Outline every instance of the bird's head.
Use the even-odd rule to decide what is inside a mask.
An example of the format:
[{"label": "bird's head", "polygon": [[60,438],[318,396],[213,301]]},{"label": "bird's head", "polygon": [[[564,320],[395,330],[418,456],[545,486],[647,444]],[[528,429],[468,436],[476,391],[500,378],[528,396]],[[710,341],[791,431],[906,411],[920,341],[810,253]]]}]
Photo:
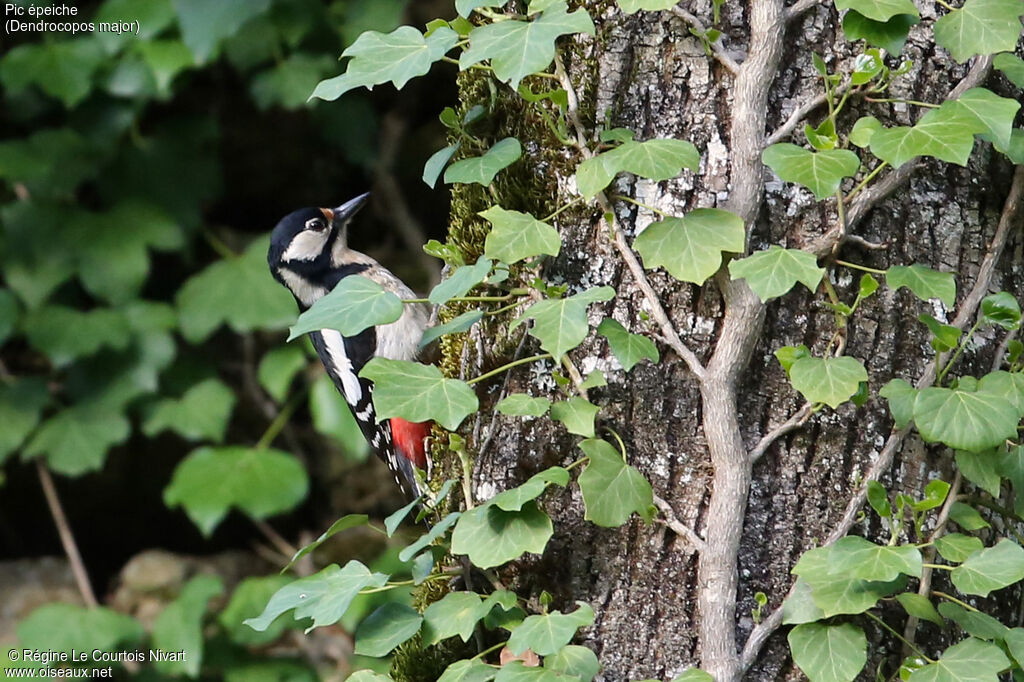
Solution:
[{"label": "bird's head", "polygon": [[347,227],[352,218],[367,201],[369,194],[365,193],[335,208],[305,208],[292,212],[279,221],[272,232],[268,258],[268,264],[274,277],[289,289],[303,305],[308,306],[323,293],[330,272],[344,265],[350,252],[347,247]]}]

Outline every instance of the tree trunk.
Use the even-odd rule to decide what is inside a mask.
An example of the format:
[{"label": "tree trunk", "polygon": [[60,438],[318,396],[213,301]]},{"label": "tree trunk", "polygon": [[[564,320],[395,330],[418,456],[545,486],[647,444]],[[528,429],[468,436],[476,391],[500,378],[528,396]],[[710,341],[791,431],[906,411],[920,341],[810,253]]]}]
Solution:
[{"label": "tree trunk", "polygon": [[[672,345],[604,223],[601,210],[567,210],[555,220],[563,238],[562,254],[544,270],[548,281],[564,281],[572,287],[612,285],[619,295],[611,302],[591,306],[591,316],[611,315],[631,331],[660,337],[661,362],[623,371],[601,337],[591,337],[570,356],[583,375],[600,368],[609,385],[589,390],[590,399],[602,407],[598,423],[624,438],[631,463],[642,471],[680,523],[695,530],[708,544],[701,550],[662,523],[645,525],[637,519],[615,530],[584,523],[582,499],[574,487],[544,498],[557,530],[544,555],[518,564],[502,576],[526,596],[548,590],[562,608],[582,599],[594,606],[598,619],[581,640],[599,655],[605,680],[669,679],[691,666],[700,666],[720,680],[793,678],[795,673],[782,630],[762,626],[744,656],[739,655],[754,628],[755,592],[768,595],[761,622],[779,608],[792,583],[790,570],[802,552],[824,541],[862,506],[854,497],[881,457],[883,481],[913,495],[932,477],[949,475],[948,458],[912,437],[891,442],[891,466],[884,451],[894,429],[878,389],[893,376],[917,381],[932,354],[919,313],[942,314],[903,291],[882,290],[859,309],[845,333],[846,353],[866,363],[872,398],[862,407],[825,408],[777,440],[751,465],[751,453],[763,437],[799,411],[805,400],[793,390],[772,352],[783,345],[805,344],[820,355],[836,331],[835,315],[802,285],[764,306],[743,282],[720,276],[701,287],[679,282],[656,268],[646,274],[672,325],[705,372],[703,380]],[[977,145],[967,168],[927,160],[905,173],[850,206],[850,240],[837,233],[836,200],[816,202],[807,190],[778,180],[759,158],[766,141],[797,109],[823,92],[812,63],[812,52],[824,53],[831,71],[850,64],[861,48],[844,39],[832,2],[729,1],[722,8],[722,57],[710,56],[691,32],[690,13],[706,26],[711,25],[711,2],[682,2],[677,11],[622,13],[612,2],[585,3],[597,25],[597,37],[562,46],[563,60],[578,97],[583,128],[627,127],[640,139],[677,138],[692,141],[702,154],[700,170],[660,184],[622,174],[607,195],[624,195],[677,216],[699,207],[726,207],[746,220],[751,250],[774,244],[813,250],[827,267],[833,255],[877,269],[914,262],[957,273],[958,312],[975,284],[1009,191],[1012,167],[986,144]],[[546,467],[577,460],[576,439],[548,420],[497,417],[474,430],[476,493],[482,500]],[[545,177],[531,177],[511,200],[540,215],[574,197],[572,175],[581,158],[562,151],[546,127],[518,111],[509,111],[494,138],[517,134],[534,165],[544,161]],[[973,70],[955,63],[918,25],[903,52],[913,69],[894,84],[892,96],[940,103],[965,77],[977,84],[987,75],[985,59]],[[873,114],[886,124],[912,124],[919,111],[854,99],[843,116],[846,131],[860,115]],[[508,359],[522,328],[497,350],[480,343],[446,348],[450,361],[499,364],[491,351]],[[454,204],[455,239],[469,240],[470,215],[492,203],[483,195],[460,189]],[[1021,292],[1020,272],[1009,267],[1022,242],[1014,232],[996,266],[991,288]],[[512,373],[504,390],[554,394],[550,362],[542,372],[520,368]],[[626,242],[659,216],[625,201],[613,201],[618,226]],[[1001,337],[990,331],[979,339],[961,362],[988,368]],[[857,279],[848,269],[829,267],[829,277],[844,301],[856,297]],[[463,105],[476,104],[482,91],[475,80],[462,77]],[[777,139],[803,144],[802,123]],[[806,121],[816,125],[824,114],[814,109]]]}]

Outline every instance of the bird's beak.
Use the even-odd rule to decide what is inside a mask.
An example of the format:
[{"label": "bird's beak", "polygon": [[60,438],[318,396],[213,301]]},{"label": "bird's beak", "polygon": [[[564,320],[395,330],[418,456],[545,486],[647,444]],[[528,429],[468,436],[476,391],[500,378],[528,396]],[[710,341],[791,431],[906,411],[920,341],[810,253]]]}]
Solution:
[{"label": "bird's beak", "polygon": [[333,215],[335,223],[343,223],[352,217],[365,204],[371,194],[367,192],[352,199],[333,209]]}]

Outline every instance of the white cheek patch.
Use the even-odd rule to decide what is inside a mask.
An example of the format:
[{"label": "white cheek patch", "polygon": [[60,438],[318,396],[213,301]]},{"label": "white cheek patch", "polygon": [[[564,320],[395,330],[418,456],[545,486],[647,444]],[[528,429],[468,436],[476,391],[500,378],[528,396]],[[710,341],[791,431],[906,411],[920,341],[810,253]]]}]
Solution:
[{"label": "white cheek patch", "polygon": [[362,391],[359,381],[352,364],[345,351],[344,342],[340,333],[334,330],[323,329],[321,333],[327,351],[335,365],[341,381],[344,394],[347,402],[351,405],[357,404],[362,398]]},{"label": "white cheek patch", "polygon": [[316,259],[322,253],[330,233],[328,230],[319,231],[305,230],[295,236],[282,256],[283,261],[307,261]]},{"label": "white cheek patch", "polygon": [[327,294],[327,290],[323,287],[315,285],[299,275],[285,268],[281,268],[279,272],[287,287],[303,304],[308,307]]}]

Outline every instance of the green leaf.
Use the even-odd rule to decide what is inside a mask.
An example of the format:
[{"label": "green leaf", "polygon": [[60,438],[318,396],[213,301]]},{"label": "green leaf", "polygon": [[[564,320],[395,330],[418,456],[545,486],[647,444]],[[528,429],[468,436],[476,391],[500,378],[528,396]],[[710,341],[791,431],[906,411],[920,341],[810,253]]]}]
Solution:
[{"label": "green leaf", "polygon": [[544,659],[544,668],[564,674],[582,682],[591,682],[600,671],[601,665],[595,653],[590,649],[584,646],[574,645],[567,645],[555,654]]},{"label": "green leaf", "polygon": [[720,209],[696,209],[683,218],[667,218],[649,225],[635,238],[634,247],[643,259],[645,268],[663,267],[676,279],[701,285],[721,267],[723,252],[742,253],[745,247],[745,232],[743,220],[734,214]]},{"label": "green leaf", "polygon": [[430,646],[450,637],[457,635],[466,643],[472,635],[476,625],[493,606],[484,603],[480,596],[476,592],[460,591],[447,593],[443,598],[429,605],[423,613],[423,641],[425,645]]},{"label": "green leaf", "polygon": [[607,382],[603,372],[596,369],[588,375],[580,384],[579,387],[580,391],[592,388],[607,386]]},{"label": "green leaf", "polygon": [[244,619],[258,616],[275,592],[291,582],[292,578],[282,575],[244,578],[235,588],[227,605],[217,616],[217,621],[227,633],[233,643],[243,646],[264,646],[277,640],[287,628],[293,626],[285,618],[279,617],[270,624],[267,629],[261,632],[243,624]]},{"label": "green leaf", "polygon": [[448,666],[437,682],[488,682],[494,678],[497,672],[494,668],[477,659],[461,659]]},{"label": "green leaf", "polygon": [[851,9],[875,21],[884,22],[898,15],[905,15],[919,16],[918,11],[911,0],[835,0],[835,5],[837,10]]},{"label": "green leaf", "polygon": [[838,190],[843,178],[855,176],[860,166],[860,160],[855,153],[848,150],[832,150],[813,152],[789,143],[778,143],[766,148],[762,154],[762,159],[782,180],[803,185],[812,191],[816,199],[821,200],[832,195]]},{"label": "green leaf", "polygon": [[508,20],[490,23],[475,28],[469,33],[470,46],[459,58],[460,69],[465,70],[477,63],[489,59],[496,78],[516,89],[522,79],[533,73],[544,71],[551,63],[555,55],[555,41],[562,35],[577,33],[595,34],[593,22],[585,10],[577,10],[569,14],[565,2],[557,2],[545,10],[539,17],[532,21]]},{"label": "green leaf", "polygon": [[1024,658],[1024,628],[1017,627],[1007,630],[1004,636],[1004,641],[1010,653],[1019,665]]},{"label": "green leaf", "polygon": [[12,452],[18,448],[39,422],[42,411],[50,402],[50,396],[45,380],[41,378],[18,378],[9,383],[0,384],[0,422],[4,425],[0,432],[0,464]]},{"label": "green leaf", "polygon": [[[340,532],[356,527],[363,526],[368,524],[368,516],[364,514],[348,514],[337,520],[323,533],[315,540],[297,551],[286,566],[281,571],[285,571],[295,564],[300,559],[314,551],[329,538]],[[413,501],[408,507],[415,505],[418,501]]]},{"label": "green leaf", "polygon": [[999,470],[1001,475],[1009,479],[1014,491],[1014,509],[1019,514],[1024,513],[1024,446],[1010,446],[999,458]]},{"label": "green leaf", "polygon": [[187,440],[211,440],[218,443],[223,441],[226,428],[235,404],[235,394],[228,386],[216,379],[208,379],[193,386],[178,400],[166,398],[159,401],[144,422],[142,429],[147,436],[152,437],[164,430],[171,429]]},{"label": "green leaf", "polygon": [[884,22],[875,21],[866,17],[858,12],[852,10],[843,17],[842,27],[845,35],[850,42],[862,39],[871,45],[884,49],[891,54],[896,55],[902,51],[909,33],[910,28],[921,22],[918,17],[906,14],[899,14]]},{"label": "green leaf", "polygon": [[589,330],[587,319],[587,308],[591,303],[611,300],[616,295],[612,287],[605,286],[586,290],[565,298],[544,300],[533,304],[513,323],[513,328],[529,317],[535,321],[529,333],[540,341],[541,348],[553,356],[558,363],[564,355],[578,346],[586,337]]},{"label": "green leaf", "polygon": [[301,314],[295,324],[290,328],[289,341],[309,332],[333,328],[346,337],[354,337],[367,328],[396,322],[403,314],[403,305],[398,296],[384,289],[378,282],[363,276],[349,276],[341,279],[335,288],[317,301],[307,310]]},{"label": "green leaf", "polygon": [[112,446],[124,442],[130,434],[130,423],[122,414],[91,405],[81,404],[63,410],[46,420],[25,447],[23,453],[24,457],[34,457],[45,454],[48,467],[58,473],[70,476],[76,476],[102,468],[107,450]]},{"label": "green leaf", "polygon": [[895,290],[905,286],[920,300],[938,299],[948,308],[952,308],[956,299],[956,285],[954,272],[940,272],[917,264],[908,266],[895,266],[888,269],[885,275],[888,286]]},{"label": "green leaf", "polygon": [[993,63],[993,67],[1001,71],[1013,84],[1019,88],[1024,88],[1024,60],[1009,52],[1003,52],[995,56]]},{"label": "green leaf", "polygon": [[571,641],[578,628],[591,625],[594,621],[594,611],[587,603],[578,601],[576,611],[569,613],[563,613],[556,611],[546,614],[529,616],[514,630],[506,645],[514,655],[519,655],[528,649],[541,656],[554,655]]},{"label": "green leaf", "polygon": [[822,618],[842,614],[859,614],[871,608],[882,598],[905,587],[906,579],[902,575],[894,581],[886,582],[863,580],[849,577],[842,566],[835,566],[829,559],[833,547],[822,547],[805,552],[792,570],[794,574],[799,576],[810,586],[813,602],[822,612]]},{"label": "green leaf", "polygon": [[1016,409],[999,396],[984,392],[969,392],[964,390],[935,387],[931,387],[921,390],[914,404],[914,421],[922,438],[929,442],[941,442],[952,448],[977,452],[997,446],[1006,440],[1015,438],[1019,416]]},{"label": "green leaf", "polygon": [[276,106],[289,110],[294,110],[308,106],[309,94],[317,85],[325,74],[333,70],[332,60],[323,56],[318,56],[296,53],[278,62],[271,68],[252,77],[250,88],[253,99],[259,109],[266,110]]},{"label": "green leaf", "polygon": [[453,534],[451,548],[452,553],[468,555],[471,562],[481,568],[494,567],[515,559],[527,552],[539,554],[543,552],[548,540],[553,533],[551,519],[537,507],[535,502],[526,502],[520,511],[505,511],[493,505],[482,505],[466,512],[461,516]]},{"label": "green leaf", "polygon": [[294,609],[294,619],[313,618],[313,628],[334,624],[343,616],[352,600],[361,589],[382,587],[389,578],[386,574],[372,573],[360,562],[351,560],[341,569],[334,563],[313,575],[297,580],[277,591],[273,596],[260,616],[246,620],[245,624],[259,631],[265,631],[277,617],[286,611]]},{"label": "green leaf", "polygon": [[217,327],[224,323],[237,333],[244,333],[258,329],[276,330],[284,328],[295,319],[295,304],[285,288],[280,286],[269,273],[266,263],[266,255],[269,243],[266,237],[254,241],[241,256],[216,262],[185,282],[177,292],[176,301],[182,335],[191,343],[203,342]]},{"label": "green leaf", "polygon": [[873,135],[883,128],[878,119],[872,116],[865,116],[857,120],[850,132],[848,138],[850,143],[863,148],[868,146]]},{"label": "green leaf", "polygon": [[569,483],[569,471],[557,465],[544,470],[530,477],[527,481],[520,485],[497,494],[487,502],[505,511],[520,511],[524,504],[537,498],[544,492],[549,484],[553,484],[564,487]]},{"label": "green leaf", "polygon": [[429,302],[435,305],[441,305],[453,298],[465,296],[471,289],[485,280],[490,273],[494,264],[488,258],[481,258],[473,265],[463,265],[454,269],[448,277],[437,285],[429,294]]},{"label": "green leaf", "polygon": [[943,558],[954,563],[961,563],[973,554],[982,550],[985,546],[979,538],[959,533],[951,533],[938,538],[935,542],[936,549]]},{"label": "green leaf", "polygon": [[958,98],[949,102],[945,105],[969,118],[973,117],[977,125],[1000,147],[1007,148],[1011,145],[1011,133],[1015,116],[1022,104],[1014,99],[1001,97],[987,89],[979,87],[966,91]]},{"label": "green leaf", "polygon": [[153,624],[152,641],[154,648],[169,652],[176,651],[185,652],[181,660],[156,661],[153,666],[163,674],[184,674],[193,678],[198,675],[203,657],[203,619],[210,599],[223,593],[224,588],[221,579],[214,575],[200,575],[191,579],[182,589],[181,594],[160,613]]},{"label": "green leaf", "polygon": [[1003,291],[987,296],[982,300],[980,324],[997,325],[1008,330],[1018,328],[1021,317],[1021,310],[1018,302],[1010,293]]},{"label": "green leaf", "polygon": [[998,52],[1014,52],[1021,32],[1020,16],[1024,13],[1024,8],[1018,0],[966,0],[962,7],[951,11],[937,20],[934,26],[934,35],[936,43],[949,50],[955,59],[962,63],[976,55],[986,55]]},{"label": "green leaf", "polygon": [[225,0],[214,3],[210,3],[203,0],[173,0],[183,40],[195,57],[197,63],[204,64],[217,53],[220,43],[226,38],[234,34],[250,19],[264,13],[270,6],[270,0]]},{"label": "green leaf", "polygon": [[468,18],[471,12],[477,8],[482,7],[504,7],[508,0],[455,0],[455,6],[459,16]]},{"label": "green leaf", "polygon": [[[697,668],[690,668],[673,679],[672,682],[714,682],[714,678],[709,673]],[[717,0],[720,2],[724,0]]]},{"label": "green leaf", "polygon": [[833,545],[828,557],[830,571],[837,573],[845,571],[847,577],[865,580],[886,582],[895,580],[901,573],[912,577],[920,577],[922,570],[922,557],[919,549],[910,545],[878,545],[858,536],[847,536],[839,540]]},{"label": "green leaf", "polygon": [[931,601],[925,597],[919,594],[911,592],[905,592],[896,596],[897,601],[903,606],[908,615],[934,623],[940,627],[944,627],[944,620],[936,610]]},{"label": "green leaf", "polygon": [[[158,97],[166,99],[171,97],[172,91],[171,85],[175,77],[186,68],[194,65],[193,53],[181,40],[174,40],[147,40],[138,42],[135,47],[135,51],[141,56],[143,61],[152,73]],[[101,33],[97,36],[110,35]]]},{"label": "green leaf", "polygon": [[360,372],[360,376],[375,382],[374,401],[378,421],[395,416],[417,423],[433,420],[450,431],[454,431],[468,415],[476,411],[479,405],[477,397],[472,388],[462,381],[443,377],[439,369],[435,366],[378,357],[370,360]]},{"label": "green leaf", "polygon": [[414,542],[401,550],[399,554],[399,560],[404,562],[408,561],[423,549],[431,545],[434,541],[443,536],[446,532],[461,516],[460,512],[451,512],[439,522],[431,527],[429,531],[421,536]]},{"label": "green leaf", "polygon": [[85,312],[59,305],[47,305],[28,312],[23,321],[23,328],[30,345],[48,356],[55,365],[62,367],[81,357],[92,355],[104,347],[126,349],[130,340],[128,322],[121,311],[108,308],[98,308]]},{"label": "green leaf", "polygon": [[678,3],[673,0],[617,0],[620,9],[627,14],[633,14],[641,10],[652,11],[658,11],[670,9]]},{"label": "green leaf", "polygon": [[929,156],[965,167],[974,145],[974,134],[983,130],[974,118],[947,104],[940,108],[929,110],[913,127],[901,126],[883,128],[872,135],[870,143],[871,152],[896,168],[918,156]]},{"label": "green leaf", "polygon": [[520,416],[539,417],[544,415],[552,403],[549,399],[542,397],[534,397],[521,393],[515,393],[509,395],[497,404],[495,409],[502,414],[510,416]]},{"label": "green leaf", "polygon": [[593,438],[595,434],[594,429],[595,418],[600,408],[581,397],[572,397],[566,400],[554,402],[551,406],[551,418],[562,423],[570,433],[581,435],[587,438]]},{"label": "green leaf", "polygon": [[419,631],[423,618],[416,610],[409,606],[396,602],[389,602],[382,605],[363,621],[356,630],[354,652],[357,655],[380,657],[387,655],[397,646],[411,638]]},{"label": "green leaf", "polygon": [[587,198],[592,197],[605,188],[619,172],[623,171],[656,181],[668,180],[680,174],[684,167],[695,172],[699,169],[699,153],[690,142],[674,139],[656,139],[643,142],[627,141],[614,149],[600,154],[581,163],[577,169],[576,177],[579,194]]},{"label": "green leaf", "polygon": [[1024,416],[1024,375],[1000,370],[984,375],[978,383],[978,390],[1001,396],[1013,405],[1020,415]]},{"label": "green leaf", "polygon": [[957,451],[955,455],[957,466],[964,477],[979,487],[989,492],[996,499],[1000,497],[1001,477],[998,469],[999,463],[999,456],[994,452],[977,452]]},{"label": "green leaf", "polygon": [[792,367],[796,361],[810,356],[810,352],[806,345],[802,344],[798,346],[784,346],[778,349],[773,353],[786,373],[788,377]]},{"label": "green leaf", "polygon": [[731,261],[729,265],[730,276],[739,279],[746,279],[751,288],[763,302],[787,293],[799,281],[814,293],[825,272],[824,268],[817,267],[817,260],[812,254],[794,249],[785,249],[773,244],[768,250],[755,253],[745,258]]},{"label": "green leaf", "polygon": [[460,142],[446,147],[439,150],[429,157],[424,166],[422,177],[423,182],[433,189],[442,171],[461,146]]},{"label": "green leaf", "polygon": [[406,505],[388,516],[384,519],[385,530],[387,537],[393,537],[398,528],[412,510],[421,504],[421,498],[417,497],[411,501]]},{"label": "green leaf", "polygon": [[301,464],[290,454],[272,449],[258,449],[239,446],[203,447],[194,450],[176,467],[171,481],[164,492],[164,502],[171,508],[182,505],[190,519],[196,524],[205,536],[209,536],[226,515],[231,507],[236,507],[253,518],[260,520],[291,509],[305,498],[308,488],[308,476]]},{"label": "green leaf", "polygon": [[519,159],[522,153],[521,143],[515,137],[507,137],[496,143],[481,156],[462,159],[449,166],[444,173],[444,183],[476,183],[486,187],[492,182],[497,173],[506,168]]},{"label": "green leaf", "polygon": [[280,403],[285,400],[295,375],[308,365],[307,360],[301,348],[295,345],[274,347],[261,358],[257,371],[259,383],[276,402]]},{"label": "green leaf", "polygon": [[806,357],[795,361],[790,369],[790,377],[793,387],[798,391],[811,403],[823,402],[834,409],[847,400],[857,392],[860,382],[868,381],[867,371],[858,359],[848,356],[822,358]]},{"label": "green leaf", "polygon": [[932,479],[925,487],[923,500],[914,502],[910,505],[912,510],[919,512],[926,511],[940,507],[945,501],[951,485],[940,479]]},{"label": "green leaf", "polygon": [[342,53],[342,57],[351,57],[344,74],[320,82],[313,91],[312,97],[330,101],[338,98],[351,89],[365,87],[372,90],[373,86],[390,81],[397,89],[401,89],[410,79],[426,74],[434,63],[442,58],[458,41],[458,33],[448,28],[438,28],[427,37],[411,26],[402,26],[387,34],[374,31],[366,31]]},{"label": "green leaf", "polygon": [[355,462],[364,462],[369,453],[369,446],[347,403],[326,373],[322,373],[314,380],[309,392],[309,407],[314,428],[320,433],[331,437],[340,447],[346,459]]},{"label": "green leaf", "polygon": [[652,517],[653,493],[649,481],[637,470],[625,462],[621,454],[608,442],[600,439],[588,439],[578,445],[591,460],[579,478],[579,484],[586,508],[585,518],[602,527],[616,527],[622,525],[635,512],[648,522]]},{"label": "green leaf", "polygon": [[557,257],[560,251],[561,239],[556,229],[528,213],[506,210],[496,205],[478,213],[493,225],[485,240],[485,256],[510,264],[543,254]]},{"label": "green leaf", "polygon": [[117,651],[119,647],[126,648],[142,639],[144,632],[142,626],[129,616],[101,607],[88,608],[76,605],[60,603],[51,603],[38,607],[16,625],[16,630],[19,646],[41,650],[92,652],[94,649],[105,652]]},{"label": "green leaf", "polygon": [[660,356],[658,349],[653,342],[645,336],[628,332],[622,324],[612,318],[604,318],[597,329],[597,333],[603,336],[607,339],[611,350],[625,371],[629,371],[642,360],[646,358],[655,363],[659,362]]},{"label": "green leaf", "polygon": [[[368,669],[364,669],[356,671],[346,678],[345,682],[394,682],[390,676],[381,674],[375,671]],[[238,682],[242,682],[240,679]]]},{"label": "green leaf", "polygon": [[797,578],[790,593],[783,602],[783,624],[791,625],[818,621],[825,617],[824,611],[814,602],[811,585],[801,578]]},{"label": "green leaf", "polygon": [[892,507],[886,489],[877,480],[872,480],[867,482],[867,498],[870,505],[875,512],[882,518],[889,518],[892,514]]},{"label": "green leaf", "polygon": [[787,637],[794,661],[812,682],[850,682],[858,676],[867,661],[867,641],[862,629],[852,624],[829,625],[817,623],[800,624],[792,629]]},{"label": "green leaf", "polygon": [[973,638],[969,638],[946,649],[940,660],[917,669],[908,677],[907,682],[997,682],[999,672],[1009,666],[1009,661],[997,645]]},{"label": "green leaf", "polygon": [[931,340],[931,346],[938,352],[945,352],[955,348],[958,344],[963,333],[961,329],[952,325],[943,324],[929,314],[921,314],[917,318],[926,325],[933,336]]},{"label": "green leaf", "polygon": [[951,579],[955,587],[963,593],[985,597],[991,592],[1010,585],[1024,579],[1024,549],[1011,540],[1003,539],[994,546],[973,554],[951,572]]},{"label": "green leaf", "polygon": [[92,90],[92,78],[104,61],[104,54],[98,41],[91,37],[82,37],[69,40],[23,44],[9,50],[0,63],[0,81],[10,93],[20,92],[30,85],[35,85],[48,95],[60,100],[66,108],[73,108],[83,101]]},{"label": "green leaf", "polygon": [[953,621],[963,629],[968,635],[987,640],[1001,640],[1010,629],[991,616],[982,612],[967,609],[957,604],[949,602],[944,602],[939,605],[938,611],[941,615]]},{"label": "green leaf", "polygon": [[969,505],[959,502],[954,502],[950,509],[950,513],[949,518],[963,529],[969,531],[978,530],[991,527],[989,523],[985,520],[975,508]]},{"label": "green leaf", "polygon": [[420,348],[425,348],[437,339],[445,335],[455,334],[467,331],[483,317],[483,310],[475,309],[463,313],[446,323],[440,325],[436,325],[425,330],[420,342]]},{"label": "green leaf", "polygon": [[19,315],[19,309],[16,297],[11,291],[5,288],[0,288],[0,344],[3,344],[13,331]]}]

